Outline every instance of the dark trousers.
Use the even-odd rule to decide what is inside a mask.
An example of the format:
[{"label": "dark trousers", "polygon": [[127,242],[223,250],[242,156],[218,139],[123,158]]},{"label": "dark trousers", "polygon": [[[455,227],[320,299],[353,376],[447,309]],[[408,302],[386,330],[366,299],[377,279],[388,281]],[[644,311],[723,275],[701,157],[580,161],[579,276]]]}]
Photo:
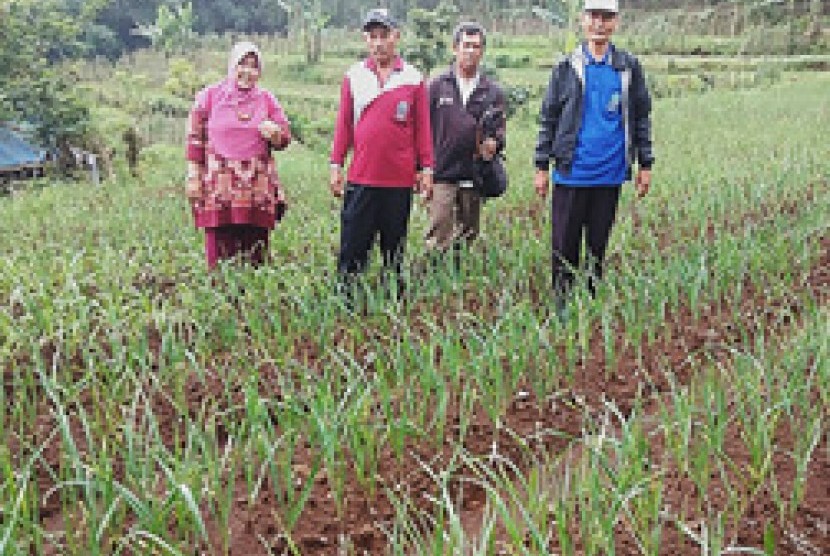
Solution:
[{"label": "dark trousers", "polygon": [[340,275],[348,277],[364,272],[368,265],[369,255],[376,237],[379,236],[384,268],[400,275],[402,268],[403,257],[412,201],[412,187],[374,187],[352,184],[347,184],[341,215],[341,238],[337,269]]},{"label": "dark trousers", "polygon": [[220,260],[225,260],[239,257],[253,266],[260,266],[265,262],[268,250],[268,238],[269,230],[265,228],[251,225],[228,225],[219,227],[205,229],[206,245],[206,256],[209,269],[214,269]]},{"label": "dark trousers", "polygon": [[591,294],[595,294],[597,281],[601,279],[603,274],[603,263],[610,234],[615,217],[621,188],[617,186],[572,187],[556,185],[552,196],[552,276],[554,291],[560,295],[566,294],[571,288],[574,278],[574,270],[580,266],[579,257],[583,234],[587,244],[587,262],[588,284]]}]

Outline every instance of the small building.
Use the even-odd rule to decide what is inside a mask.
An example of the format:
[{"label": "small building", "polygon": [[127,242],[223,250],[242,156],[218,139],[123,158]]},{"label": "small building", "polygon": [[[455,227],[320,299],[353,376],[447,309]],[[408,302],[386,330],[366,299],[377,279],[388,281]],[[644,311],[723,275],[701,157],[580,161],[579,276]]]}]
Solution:
[{"label": "small building", "polygon": [[0,124],[0,183],[7,182],[13,180],[39,176],[43,175],[49,156],[47,151],[35,145],[27,139],[18,131],[8,126]]}]

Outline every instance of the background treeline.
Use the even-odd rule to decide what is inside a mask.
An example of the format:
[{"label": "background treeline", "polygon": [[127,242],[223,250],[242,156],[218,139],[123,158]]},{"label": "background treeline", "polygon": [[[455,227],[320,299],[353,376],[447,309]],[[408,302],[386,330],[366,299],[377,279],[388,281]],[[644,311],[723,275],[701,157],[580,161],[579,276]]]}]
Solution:
[{"label": "background treeline", "polygon": [[[174,11],[189,5],[192,10],[192,30],[198,34],[247,33],[273,33],[285,35],[294,30],[331,27],[356,27],[366,9],[379,5],[387,7],[403,18],[416,8],[435,9],[440,0],[258,0],[247,2],[232,0],[145,0],[139,2],[128,0],[64,0],[65,10],[71,14],[95,12],[95,16],[87,22],[82,35],[90,53],[115,57],[125,50],[149,45],[149,39],[142,30],[158,22],[160,9]],[[751,0],[739,2],[731,0],[625,0],[620,3],[625,10],[672,10],[733,11],[736,15],[777,24],[789,17],[799,17],[812,12],[828,14],[830,3],[819,0]],[[491,23],[496,19],[549,18],[562,24],[567,21],[569,12],[575,2],[567,0],[461,0],[453,3],[461,14],[472,14]]]}]

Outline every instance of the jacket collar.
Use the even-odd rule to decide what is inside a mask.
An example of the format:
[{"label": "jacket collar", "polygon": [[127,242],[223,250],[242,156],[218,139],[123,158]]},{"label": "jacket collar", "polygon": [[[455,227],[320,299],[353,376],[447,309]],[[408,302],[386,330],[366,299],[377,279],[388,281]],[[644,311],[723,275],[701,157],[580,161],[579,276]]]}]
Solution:
[{"label": "jacket collar", "polygon": [[[574,68],[583,68],[590,60],[586,53],[587,43],[583,41],[573,50],[569,58]],[[608,62],[615,70],[622,71],[628,67],[626,59],[622,52],[612,44],[609,45],[609,53]]]},{"label": "jacket collar", "polygon": [[[451,81],[455,83],[457,78],[457,74],[455,64],[451,63],[449,66],[448,70],[439,76],[439,79],[446,81]],[[481,65],[479,68],[479,76],[478,83],[476,88],[485,88],[489,87],[489,80],[483,71],[481,71]]]},{"label": "jacket collar", "polygon": [[[403,70],[404,66],[403,60],[400,55],[396,55],[392,63],[392,71],[398,72]],[[365,62],[365,66],[369,69],[377,74],[378,70],[377,64],[371,56],[366,58]]]},{"label": "jacket collar", "polygon": [[615,50],[613,44],[609,44],[609,45],[605,53],[601,59],[597,59],[592,55],[586,42],[583,42],[581,46],[585,57],[586,64],[606,65],[610,65],[614,50]]}]

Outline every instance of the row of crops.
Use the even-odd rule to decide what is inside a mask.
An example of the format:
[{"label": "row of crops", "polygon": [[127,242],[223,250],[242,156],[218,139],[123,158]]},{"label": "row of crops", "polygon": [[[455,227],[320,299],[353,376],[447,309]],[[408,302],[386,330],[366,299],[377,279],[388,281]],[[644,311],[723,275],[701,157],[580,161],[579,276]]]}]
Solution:
[{"label": "row of crops", "polygon": [[[485,206],[484,237],[465,257],[462,268],[423,265],[426,211],[415,208],[408,248],[408,299],[391,300],[367,277],[365,314],[349,315],[333,287],[339,208],[328,194],[326,153],[295,145],[278,159],[291,208],[272,238],[272,264],[257,270],[230,265],[206,274],[200,233],[192,227],[181,191],[181,146],[159,144],[145,150],[141,181],[129,178],[98,188],[63,182],[0,203],[0,361],[3,371],[0,410],[0,554],[446,554],[725,554],[739,549],[757,554],[821,554],[826,547],[828,467],[830,459],[827,270],[830,165],[827,160],[828,79],[820,74],[798,73],[764,88],[662,99],[655,104],[656,171],[654,193],[640,201],[625,191],[610,253],[612,269],[596,300],[578,291],[572,318],[562,323],[550,312],[548,208],[532,195],[530,157],[536,127],[529,112],[510,121],[508,155],[511,189],[506,198]],[[274,88],[313,96],[313,86],[296,76]],[[538,69],[511,69],[531,83]]]}]

